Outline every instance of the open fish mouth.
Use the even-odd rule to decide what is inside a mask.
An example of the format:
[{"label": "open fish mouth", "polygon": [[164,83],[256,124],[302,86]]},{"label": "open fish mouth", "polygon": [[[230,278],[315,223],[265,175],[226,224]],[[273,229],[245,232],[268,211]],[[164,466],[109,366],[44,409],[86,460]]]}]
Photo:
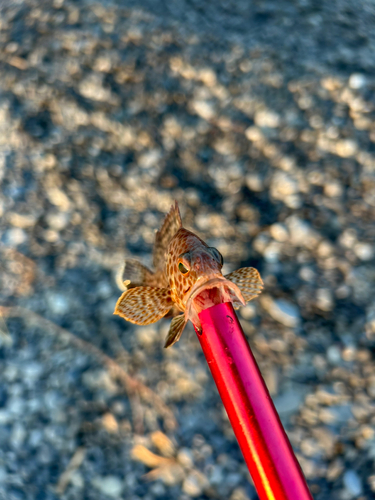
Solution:
[{"label": "open fish mouth", "polygon": [[[234,302],[239,305],[245,305],[246,303],[238,286],[234,283],[222,276],[220,277],[215,277],[202,282],[198,282],[193,286],[186,304],[185,316],[186,320],[190,319],[195,324],[200,324],[198,315],[201,311],[219,303],[226,302]],[[215,289],[218,289],[217,293],[211,294],[207,291]]]}]

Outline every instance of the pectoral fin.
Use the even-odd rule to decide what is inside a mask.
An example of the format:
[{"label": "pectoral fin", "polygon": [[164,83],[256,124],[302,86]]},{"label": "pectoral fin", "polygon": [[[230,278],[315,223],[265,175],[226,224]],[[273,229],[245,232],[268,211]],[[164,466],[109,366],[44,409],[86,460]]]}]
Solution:
[{"label": "pectoral fin", "polygon": [[137,287],[150,285],[150,283],[153,278],[154,274],[147,267],[143,265],[135,259],[126,259],[124,266],[122,277],[122,281],[125,283],[129,281],[131,282],[127,285],[128,289]]},{"label": "pectoral fin", "polygon": [[263,286],[263,282],[258,271],[254,268],[246,267],[248,268],[241,268],[225,276],[225,278],[237,285],[240,290],[245,301],[247,302],[253,299],[261,293]]},{"label": "pectoral fin", "polygon": [[170,290],[166,288],[142,287],[137,287],[125,291],[119,299],[116,305],[114,313],[122,317],[128,321],[140,325],[147,325],[156,322],[166,314],[170,310],[173,305]]},{"label": "pectoral fin", "polygon": [[182,315],[176,316],[172,321],[170,327],[170,329],[167,336],[164,347],[167,348],[171,346],[179,340],[186,323],[185,316],[183,313]]}]

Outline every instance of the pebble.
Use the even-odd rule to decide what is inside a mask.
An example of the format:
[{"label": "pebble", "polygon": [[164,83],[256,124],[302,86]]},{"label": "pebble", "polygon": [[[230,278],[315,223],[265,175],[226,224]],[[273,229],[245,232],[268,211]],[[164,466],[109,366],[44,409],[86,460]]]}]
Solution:
[{"label": "pebble", "polygon": [[26,242],[27,240],[27,234],[23,229],[16,227],[7,230],[4,235],[4,241],[8,246],[12,247],[16,247]]},{"label": "pebble", "polygon": [[297,306],[283,299],[276,299],[270,303],[268,311],[272,318],[279,322],[285,326],[290,327],[295,327],[299,324],[300,320],[300,314]]},{"label": "pebble", "polygon": [[275,223],[270,226],[270,233],[271,235],[276,241],[283,242],[287,241],[289,236],[286,228],[284,224],[279,223]]},{"label": "pebble", "polygon": [[263,190],[263,183],[261,178],[259,174],[251,174],[247,175],[245,180],[246,184],[250,191],[259,192]]},{"label": "pebble", "polygon": [[365,75],[359,73],[355,73],[350,76],[349,81],[349,87],[356,90],[363,88],[366,84],[367,79],[366,79]]},{"label": "pebble", "polygon": [[280,124],[280,116],[275,112],[271,110],[261,110],[256,113],[254,117],[254,121],[256,125],[260,127],[277,128]]},{"label": "pebble", "polygon": [[354,247],[354,251],[358,258],[364,261],[368,261],[373,259],[374,255],[374,246],[368,243],[357,243]]},{"label": "pebble", "polygon": [[310,248],[314,246],[317,242],[319,238],[316,233],[308,223],[302,220],[297,216],[294,215],[285,220],[289,231],[291,244],[298,247],[306,247]]},{"label": "pebble", "polygon": [[327,351],[326,355],[329,362],[333,365],[339,365],[342,361],[341,353],[340,349],[337,346],[333,345],[327,349]]},{"label": "pebble", "polygon": [[66,296],[62,294],[57,292],[49,291],[47,295],[47,302],[50,309],[54,314],[61,315],[67,313],[70,307],[69,302]]},{"label": "pebble", "polygon": [[57,213],[51,213],[47,214],[46,219],[47,224],[54,230],[59,231],[65,228],[67,225],[69,221],[69,217],[68,213],[64,212],[59,212]]},{"label": "pebble", "polygon": [[273,177],[271,183],[270,189],[270,193],[272,197],[278,200],[286,200],[289,196],[293,195],[298,192],[298,185],[296,181],[293,177],[289,175],[284,172],[276,172]]},{"label": "pebble", "polygon": [[291,390],[284,393],[274,398],[274,403],[278,413],[279,413],[280,417],[284,417],[289,416],[297,412],[301,405],[303,401],[304,397],[304,392],[296,390]]},{"label": "pebble", "polygon": [[343,476],[343,482],[346,490],[355,498],[361,495],[363,491],[362,483],[360,478],[356,471],[349,469],[350,470],[346,470]]},{"label": "pebble", "polygon": [[27,432],[24,426],[20,423],[15,423],[15,425],[13,426],[10,438],[10,442],[13,448],[20,448],[23,444],[25,440],[27,433]]},{"label": "pebble", "polygon": [[243,319],[248,320],[249,320],[255,317],[257,313],[255,305],[251,303],[250,303],[245,306],[246,307],[241,307],[240,310],[240,314]]},{"label": "pebble", "polygon": [[316,293],[317,299],[317,307],[322,310],[324,311],[328,311],[332,310],[334,303],[333,304],[333,299],[332,292],[328,289],[318,289]]},{"label": "pebble", "polygon": [[112,475],[97,477],[92,480],[92,484],[100,491],[104,494],[112,498],[118,498],[121,494],[123,488],[123,484],[119,477]]},{"label": "pebble", "polygon": [[206,477],[201,473],[197,471],[194,471],[188,475],[184,481],[182,487],[183,492],[191,497],[195,498],[203,494],[203,490],[208,484]]}]

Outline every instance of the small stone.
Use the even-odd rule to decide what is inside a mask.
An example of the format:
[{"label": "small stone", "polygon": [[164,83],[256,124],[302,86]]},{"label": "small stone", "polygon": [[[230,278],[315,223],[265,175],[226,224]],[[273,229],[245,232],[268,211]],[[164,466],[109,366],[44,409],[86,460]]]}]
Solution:
[{"label": "small stone", "polygon": [[360,478],[356,471],[349,469],[344,473],[343,480],[344,486],[346,490],[350,493],[352,497],[357,497],[362,494],[363,489],[362,487],[362,483]]},{"label": "small stone", "polygon": [[206,477],[198,471],[194,470],[187,476],[183,483],[182,489],[185,493],[191,497],[196,497],[200,496],[203,492],[203,490],[208,484]]},{"label": "small stone", "polygon": [[21,447],[23,444],[27,434],[26,430],[22,424],[21,423],[17,423],[13,426],[11,435],[10,440],[12,447],[17,449]]},{"label": "small stone", "polygon": [[50,228],[54,230],[59,231],[63,229],[67,226],[69,219],[67,213],[61,212],[57,212],[59,213],[49,213],[46,217],[46,221]]},{"label": "small stone", "polygon": [[56,187],[51,187],[46,190],[46,193],[49,200],[53,205],[58,206],[61,210],[66,211],[68,211],[70,207],[70,201],[67,195],[60,189]]},{"label": "small stone", "polygon": [[19,245],[23,244],[27,240],[27,236],[26,232],[22,229],[18,227],[8,229],[5,234],[5,242],[8,246],[12,247],[16,247]]},{"label": "small stone", "polygon": [[357,236],[355,230],[351,229],[345,229],[339,238],[339,241],[341,245],[348,248],[352,248],[356,242],[357,240]]},{"label": "small stone", "polygon": [[84,487],[85,483],[84,477],[78,471],[74,471],[70,477],[70,482],[72,485],[73,486],[78,489],[82,489]]},{"label": "small stone", "polygon": [[342,186],[337,182],[329,182],[324,185],[324,194],[329,197],[338,197],[342,195]]},{"label": "small stone", "polygon": [[349,87],[353,89],[359,89],[365,86],[366,84],[366,77],[362,74],[358,73],[354,73],[350,76],[349,81]]},{"label": "small stone", "polygon": [[344,285],[340,285],[335,291],[335,294],[338,299],[342,299],[347,298],[350,294],[350,289],[347,285],[343,284]]},{"label": "small stone", "polygon": [[152,494],[156,497],[160,497],[164,498],[166,495],[166,489],[164,485],[160,482],[156,482],[151,486],[151,490]]},{"label": "small stone", "polygon": [[364,261],[368,261],[372,259],[374,256],[374,251],[373,246],[367,243],[357,243],[354,247],[354,251],[358,258]]},{"label": "small stone", "polygon": [[258,127],[252,126],[250,127],[248,127],[245,131],[245,135],[249,141],[256,142],[260,142],[264,140],[264,136],[262,132]]},{"label": "small stone", "polygon": [[113,415],[111,413],[107,412],[102,418],[102,423],[104,428],[110,433],[117,433],[118,431],[118,425],[117,421]]},{"label": "small stone", "polygon": [[282,416],[288,416],[295,413],[300,407],[303,401],[304,394],[300,391],[296,390],[290,390],[274,398],[274,403],[278,412]]},{"label": "small stone", "polygon": [[230,498],[230,500],[249,500],[249,498],[245,491],[245,489],[238,487],[240,488],[235,488]]},{"label": "small stone", "polygon": [[318,308],[324,311],[328,311],[332,310],[333,306],[333,299],[331,291],[328,289],[318,289],[317,292],[317,301],[316,303]]},{"label": "small stone", "polygon": [[93,73],[80,83],[79,88],[81,95],[87,98],[95,101],[108,102],[112,102],[113,100],[110,90],[103,87],[103,79],[102,75],[97,73]]},{"label": "small stone", "polygon": [[115,498],[119,497],[123,488],[123,484],[121,480],[116,476],[108,475],[110,476],[98,477],[93,479],[92,484],[99,490],[104,494],[110,497]]},{"label": "small stone", "polygon": [[13,420],[13,417],[9,411],[2,409],[0,411],[0,426],[4,426],[6,425]]},{"label": "small stone", "polygon": [[30,361],[22,367],[23,374],[25,378],[29,381],[35,382],[36,380],[40,378],[40,377],[43,372],[43,367],[41,363],[33,362],[34,361]]},{"label": "small stone", "polygon": [[276,299],[269,307],[268,311],[272,318],[279,322],[288,327],[295,327],[299,324],[300,316],[298,308],[293,304],[283,299]]},{"label": "small stone", "polygon": [[192,102],[192,107],[195,113],[197,114],[204,119],[209,121],[210,120],[215,116],[216,112],[214,107],[210,102],[203,100],[196,100]]},{"label": "small stone", "polygon": [[276,113],[274,111],[268,110],[261,110],[256,113],[254,117],[254,121],[256,125],[260,127],[273,128],[277,128],[280,124],[280,116]]},{"label": "small stone", "polygon": [[222,466],[218,465],[214,465],[210,470],[209,479],[210,484],[213,486],[218,486],[223,483],[224,477],[223,470]]},{"label": "small stone", "polygon": [[47,302],[50,309],[54,314],[62,315],[66,313],[69,309],[69,303],[66,297],[63,295],[59,293],[55,292],[49,292],[47,296]]},{"label": "small stone", "polygon": [[312,229],[310,225],[296,216],[287,217],[286,222],[290,235],[290,242],[295,246],[302,246],[311,248],[316,245],[320,238],[318,234]]},{"label": "small stone", "polygon": [[187,448],[183,448],[178,452],[177,457],[177,459],[179,463],[183,466],[187,468],[191,468],[193,465],[193,456],[191,451]]},{"label": "small stone", "polygon": [[5,468],[1,466],[0,469],[0,484],[4,484],[5,481],[7,476],[7,473]]},{"label": "small stone", "polygon": [[138,162],[139,166],[145,169],[156,167],[156,166],[159,161],[161,157],[161,153],[159,149],[154,149],[144,153],[139,157]]},{"label": "small stone", "polygon": [[263,190],[263,184],[261,178],[258,174],[250,174],[246,176],[246,184],[250,191],[259,192]]},{"label": "small stone", "polygon": [[341,353],[340,349],[336,346],[333,345],[328,348],[326,353],[327,359],[332,365],[338,365],[340,364],[342,360]]},{"label": "small stone", "polygon": [[304,281],[311,282],[314,280],[315,276],[315,272],[309,267],[305,266],[301,268],[299,272],[299,275]]},{"label": "small stone", "polygon": [[276,172],[273,177],[271,182],[270,191],[271,195],[274,199],[281,200],[285,200],[288,196],[293,195],[298,191],[298,186],[296,180],[292,177],[284,172]]},{"label": "small stone", "polygon": [[270,233],[271,235],[276,241],[283,242],[287,241],[288,237],[289,237],[288,232],[286,228],[283,224],[277,223],[270,225]]},{"label": "small stone", "polygon": [[254,304],[247,304],[246,306],[241,308],[240,310],[240,314],[243,319],[248,320],[249,320],[255,317],[256,315],[256,308]]},{"label": "small stone", "polygon": [[338,141],[336,145],[336,153],[340,156],[345,158],[348,157],[354,156],[357,151],[358,147],[356,141],[349,139],[343,139],[345,140]]},{"label": "small stone", "polygon": [[12,212],[13,213],[9,213],[8,217],[9,221],[13,226],[21,228],[21,229],[31,227],[36,223],[36,218],[34,215],[30,214],[25,215]]}]

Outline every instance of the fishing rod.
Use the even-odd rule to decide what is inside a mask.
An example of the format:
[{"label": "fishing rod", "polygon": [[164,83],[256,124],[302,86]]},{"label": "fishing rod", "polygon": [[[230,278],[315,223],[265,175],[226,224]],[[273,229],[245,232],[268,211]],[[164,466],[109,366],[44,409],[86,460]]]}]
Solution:
[{"label": "fishing rod", "polygon": [[300,466],[296,458],[246,338],[231,303],[216,304],[200,312],[199,316],[202,326],[202,331],[196,330],[199,341],[247,465],[260,500],[313,500]]}]

